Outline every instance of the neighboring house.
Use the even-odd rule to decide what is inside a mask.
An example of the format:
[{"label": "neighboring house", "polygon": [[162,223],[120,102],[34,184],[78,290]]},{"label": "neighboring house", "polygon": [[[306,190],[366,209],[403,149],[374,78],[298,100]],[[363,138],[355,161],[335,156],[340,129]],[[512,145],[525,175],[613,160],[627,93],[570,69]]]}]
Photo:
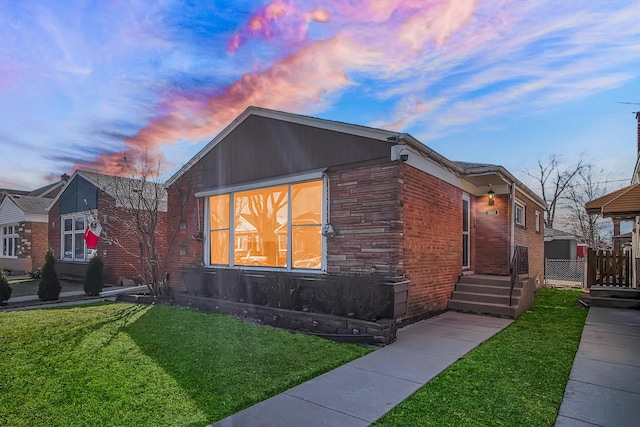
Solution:
[{"label": "neighboring house", "polygon": [[639,234],[640,220],[640,113],[636,113],[637,125],[637,159],[632,176],[630,185],[618,190],[586,203],[585,207],[588,213],[593,214],[599,214],[606,218],[612,218],[614,225],[614,236],[620,236],[620,222],[625,221],[633,222],[630,245],[632,266],[631,270],[633,275],[632,282],[635,287],[639,282],[639,274],[640,264],[639,260],[640,252],[640,238]]},{"label": "neighboring house", "polygon": [[48,247],[48,238],[47,227],[48,217],[46,209],[63,185],[64,181],[64,176],[62,181],[31,191],[19,191],[7,189],[0,190],[0,267],[11,274],[20,273],[29,273],[41,267],[44,263],[44,256]]},{"label": "neighboring house", "polygon": [[544,231],[544,255],[546,259],[552,259],[575,260],[578,258],[578,237],[570,233],[555,229],[545,228]]},{"label": "neighboring house", "polygon": [[[105,282],[115,284],[120,283],[122,279],[134,279],[143,275],[140,242],[132,222],[136,214],[138,201],[146,200],[153,202],[156,195],[155,191],[157,184],[145,183],[146,190],[141,192],[142,184],[137,180],[85,171],[77,170],[70,178],[62,191],[52,202],[48,209],[49,227],[48,231],[49,243],[57,259],[56,268],[60,275],[78,278],[83,278],[92,252],[87,246],[83,236],[88,226],[95,230],[98,223],[102,229],[96,250],[104,264]],[[158,216],[159,221],[156,236],[158,249],[161,254],[166,252],[166,194],[160,185],[158,193],[162,195]]]},{"label": "neighboring house", "polygon": [[410,280],[407,318],[416,318],[444,310],[461,275],[475,274],[505,276],[510,275],[510,264],[517,246],[528,248],[528,275],[540,286],[544,269],[542,218],[545,202],[501,166],[450,161],[427,147],[410,135],[259,108],[250,107],[209,143],[167,182],[169,210],[168,230],[178,230],[175,242],[170,251],[171,287],[174,292],[184,292],[186,288],[182,272],[190,265],[204,264],[207,272],[235,269],[246,273],[249,281],[252,274],[304,277],[318,283],[332,275],[369,275],[373,271],[398,280]]}]

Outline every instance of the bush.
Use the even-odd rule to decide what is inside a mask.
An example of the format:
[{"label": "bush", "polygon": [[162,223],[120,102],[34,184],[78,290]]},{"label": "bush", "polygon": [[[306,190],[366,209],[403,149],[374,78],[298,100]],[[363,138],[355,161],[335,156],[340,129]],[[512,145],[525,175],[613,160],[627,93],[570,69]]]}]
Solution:
[{"label": "bush", "polygon": [[6,301],[10,298],[12,293],[12,289],[7,280],[3,270],[0,267],[0,303],[4,303]]},{"label": "bush", "polygon": [[104,286],[103,262],[98,256],[94,256],[96,257],[91,258],[87,269],[85,275],[83,286],[85,294],[91,296],[98,296]]},{"label": "bush", "polygon": [[52,250],[48,250],[45,256],[45,263],[42,269],[42,276],[39,283],[38,294],[41,301],[51,301],[58,300],[61,291],[61,287],[55,268],[55,259]]}]

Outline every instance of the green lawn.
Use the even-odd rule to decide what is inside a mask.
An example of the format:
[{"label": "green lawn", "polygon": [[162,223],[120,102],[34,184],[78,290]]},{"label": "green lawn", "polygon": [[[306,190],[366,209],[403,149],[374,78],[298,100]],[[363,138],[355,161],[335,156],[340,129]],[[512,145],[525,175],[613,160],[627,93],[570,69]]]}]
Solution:
[{"label": "green lawn", "polygon": [[588,311],[573,306],[582,291],[576,290],[542,289],[536,295],[534,307],[505,329],[478,347],[426,385],[376,423],[376,426],[553,426],[557,415]]},{"label": "green lawn", "polygon": [[69,308],[0,313],[0,425],[23,426],[45,425],[50,426],[201,426],[211,423],[369,352],[364,347],[336,343],[312,337],[244,323],[232,317],[164,306],[146,306],[122,304],[101,304]]}]

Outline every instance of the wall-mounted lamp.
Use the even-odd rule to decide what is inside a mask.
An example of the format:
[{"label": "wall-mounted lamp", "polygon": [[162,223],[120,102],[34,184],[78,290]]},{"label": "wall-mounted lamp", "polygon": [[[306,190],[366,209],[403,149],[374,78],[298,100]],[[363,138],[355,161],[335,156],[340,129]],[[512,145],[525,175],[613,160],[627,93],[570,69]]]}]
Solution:
[{"label": "wall-mounted lamp", "polygon": [[323,235],[329,238],[335,237],[336,234],[334,229],[332,225],[330,224],[326,224],[323,226],[322,233]]},{"label": "wall-mounted lamp", "polygon": [[495,202],[494,197],[495,199],[495,192],[492,190],[491,185],[490,183],[489,185],[489,190],[487,194],[488,198],[488,204],[489,206],[493,206]]}]

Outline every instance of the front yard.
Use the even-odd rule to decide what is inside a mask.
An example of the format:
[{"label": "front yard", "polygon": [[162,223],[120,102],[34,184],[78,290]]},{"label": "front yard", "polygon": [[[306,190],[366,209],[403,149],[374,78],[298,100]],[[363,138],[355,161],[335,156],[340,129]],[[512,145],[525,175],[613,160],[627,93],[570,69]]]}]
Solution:
[{"label": "front yard", "polygon": [[202,426],[213,422],[363,355],[371,351],[362,347],[337,343],[317,338],[244,323],[232,317],[164,306],[145,306],[122,304],[100,304],[72,308],[0,313],[0,425],[24,426],[43,425],[53,426],[94,425]]},{"label": "front yard", "polygon": [[550,426],[554,425],[581,336],[588,310],[574,306],[582,290],[545,289],[536,292],[534,307],[509,326],[473,350],[379,420],[374,426]]}]

